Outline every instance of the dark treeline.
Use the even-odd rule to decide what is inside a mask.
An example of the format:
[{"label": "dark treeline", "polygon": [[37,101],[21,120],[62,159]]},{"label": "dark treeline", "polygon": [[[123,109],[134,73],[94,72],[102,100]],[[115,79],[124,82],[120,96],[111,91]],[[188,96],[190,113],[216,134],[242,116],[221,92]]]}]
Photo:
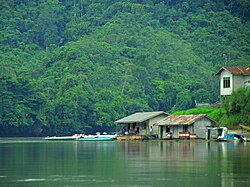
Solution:
[{"label": "dark treeline", "polygon": [[20,0],[5,1],[1,0],[0,7],[1,12],[0,22],[1,26],[0,39],[0,135],[12,136],[22,135],[31,136],[54,135],[89,132],[94,132],[101,129],[111,131],[115,120],[138,111],[156,111],[161,110],[169,112],[191,108],[197,103],[214,103],[219,101],[219,89],[218,78],[213,75],[223,65],[246,65],[250,59],[250,34],[249,13],[250,1],[246,0],[131,0],[124,1],[114,0],[38,0],[34,1]]}]

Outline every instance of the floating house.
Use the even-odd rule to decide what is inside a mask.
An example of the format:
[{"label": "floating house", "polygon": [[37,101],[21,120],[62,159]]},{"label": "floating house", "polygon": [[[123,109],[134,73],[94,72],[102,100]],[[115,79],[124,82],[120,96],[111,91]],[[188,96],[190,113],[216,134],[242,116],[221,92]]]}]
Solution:
[{"label": "floating house", "polygon": [[215,74],[220,76],[220,95],[223,96],[230,95],[236,90],[240,87],[245,86],[250,86],[250,67],[244,66],[234,66],[232,67],[226,66],[224,67],[223,67]]},{"label": "floating house", "polygon": [[196,115],[170,115],[155,124],[155,126],[159,126],[159,139],[169,139],[173,138],[186,139],[203,138],[202,139],[206,138],[207,128],[216,124],[216,122],[205,114],[200,114]]},{"label": "floating house", "polygon": [[129,135],[133,135],[133,139],[142,139],[142,137],[158,137],[158,126],[154,126],[157,122],[169,116],[169,114],[165,112],[161,111],[156,111],[158,112],[138,112],[118,120],[114,122],[116,125],[118,134]]}]

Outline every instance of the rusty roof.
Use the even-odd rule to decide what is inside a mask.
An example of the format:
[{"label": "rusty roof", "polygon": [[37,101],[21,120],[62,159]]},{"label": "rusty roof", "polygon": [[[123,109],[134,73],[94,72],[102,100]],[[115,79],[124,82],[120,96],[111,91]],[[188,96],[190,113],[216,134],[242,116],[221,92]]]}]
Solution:
[{"label": "rusty roof", "polygon": [[214,124],[216,123],[213,119],[209,118],[206,114],[200,114],[196,115],[171,115],[158,122],[156,125],[160,126],[173,125],[190,125],[199,120],[203,118],[206,118],[213,122]]},{"label": "rusty roof", "polygon": [[215,74],[218,75],[223,71],[226,70],[235,75],[250,75],[250,67],[246,66],[227,66],[220,68],[220,70]]},{"label": "rusty roof", "polygon": [[143,122],[147,120],[162,114],[169,115],[168,113],[161,111],[158,111],[154,112],[141,112],[135,113],[133,114],[123,118],[116,121],[115,120],[115,124],[125,124],[130,123]]}]

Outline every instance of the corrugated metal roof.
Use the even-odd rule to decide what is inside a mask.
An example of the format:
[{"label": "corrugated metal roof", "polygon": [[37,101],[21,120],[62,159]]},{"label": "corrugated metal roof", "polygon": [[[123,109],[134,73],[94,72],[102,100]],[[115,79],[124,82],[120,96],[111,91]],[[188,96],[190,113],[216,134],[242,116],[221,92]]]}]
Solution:
[{"label": "corrugated metal roof", "polygon": [[205,117],[206,118],[207,118],[213,122],[213,123],[217,123],[215,121],[210,118],[205,114],[200,114],[196,115],[171,115],[158,122],[156,125],[160,125],[158,126],[164,125],[162,126],[171,125],[190,125],[199,120]]},{"label": "corrugated metal roof", "polygon": [[218,75],[224,70],[226,70],[235,75],[250,75],[250,67],[244,66],[227,66],[223,67],[215,74]]},{"label": "corrugated metal roof", "polygon": [[134,123],[143,122],[149,119],[157,116],[163,114],[170,115],[167,113],[162,111],[158,111],[156,112],[143,112],[135,113],[124,118],[120,119],[116,121],[115,120],[115,124],[119,124]]}]

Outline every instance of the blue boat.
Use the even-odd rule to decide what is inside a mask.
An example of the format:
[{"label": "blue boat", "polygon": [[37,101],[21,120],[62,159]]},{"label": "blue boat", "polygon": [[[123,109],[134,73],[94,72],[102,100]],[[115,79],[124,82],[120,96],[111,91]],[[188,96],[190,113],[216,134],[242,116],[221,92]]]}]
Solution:
[{"label": "blue boat", "polygon": [[229,133],[227,134],[222,137],[218,137],[217,141],[218,139],[218,141],[227,142],[245,142],[247,141],[245,137],[243,135],[235,133]]},{"label": "blue boat", "polygon": [[80,141],[111,141],[117,139],[117,135],[86,135],[84,136],[83,136],[79,138],[75,139],[77,140]]}]

